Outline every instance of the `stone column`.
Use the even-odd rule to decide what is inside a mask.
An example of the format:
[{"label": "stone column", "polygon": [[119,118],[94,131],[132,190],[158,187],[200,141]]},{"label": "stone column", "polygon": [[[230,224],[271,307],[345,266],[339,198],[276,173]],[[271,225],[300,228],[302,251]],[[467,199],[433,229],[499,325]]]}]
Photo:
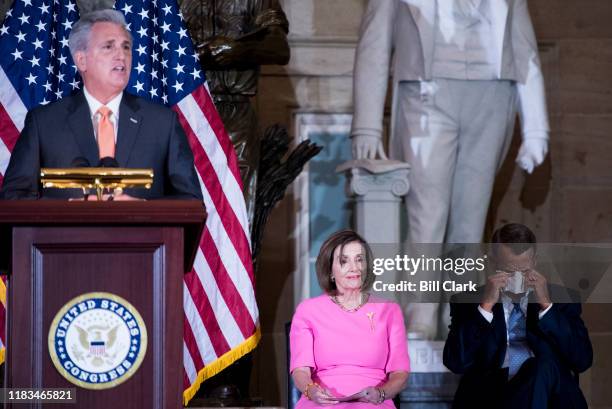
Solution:
[{"label": "stone column", "polygon": [[[401,231],[402,198],[409,192],[409,177],[410,166],[404,162],[384,160],[362,160],[347,161],[336,168],[336,172],[344,172],[346,179],[346,194],[354,203],[354,216],[353,227],[370,245],[374,254],[374,258],[394,258],[397,254],[402,254]],[[399,271],[387,271],[376,278],[380,285],[395,283],[401,279]],[[372,289],[373,294],[402,304],[402,294],[385,291],[377,292],[375,285]]]},{"label": "stone column", "polygon": [[[401,226],[402,199],[410,190],[409,178],[410,166],[404,162],[381,160],[354,160],[343,163],[335,170],[346,175],[346,195],[355,202],[355,212],[354,229],[373,246],[374,256],[377,257],[377,250],[382,248],[385,257],[395,254],[403,254],[401,239]],[[442,364],[443,341],[419,340],[420,333],[410,333],[411,324],[406,320],[408,331],[408,342],[412,371],[408,384],[400,395],[401,406],[408,405],[417,409],[424,409],[450,407],[458,382],[459,377],[449,372]],[[406,300],[396,299],[406,314]],[[397,281],[400,277],[385,277],[386,282]],[[376,246],[381,243],[386,246]]]},{"label": "stone column", "polygon": [[408,178],[411,166],[404,162],[385,160],[353,160],[344,163],[337,167],[336,172],[345,174],[347,179],[346,186],[346,195],[355,201],[355,230],[371,244],[397,244],[400,251],[400,227],[402,199],[408,192],[410,187]]}]

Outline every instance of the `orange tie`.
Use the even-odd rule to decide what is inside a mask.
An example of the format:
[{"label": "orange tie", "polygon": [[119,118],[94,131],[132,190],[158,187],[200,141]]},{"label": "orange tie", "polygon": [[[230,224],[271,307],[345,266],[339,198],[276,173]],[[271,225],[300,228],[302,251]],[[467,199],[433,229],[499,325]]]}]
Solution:
[{"label": "orange tie", "polygon": [[100,158],[109,157],[115,157],[115,146],[114,127],[110,119],[112,112],[108,107],[102,106],[97,111],[100,115],[98,123],[98,132],[97,134]]}]

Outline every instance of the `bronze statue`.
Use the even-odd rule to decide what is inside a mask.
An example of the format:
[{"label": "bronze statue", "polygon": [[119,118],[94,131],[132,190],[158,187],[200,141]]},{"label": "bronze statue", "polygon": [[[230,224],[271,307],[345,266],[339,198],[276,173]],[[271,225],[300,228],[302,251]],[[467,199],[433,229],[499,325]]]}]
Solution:
[{"label": "bronze statue", "polygon": [[238,157],[250,225],[253,220],[261,135],[256,114],[249,100],[256,95],[260,65],[273,64],[284,65],[288,63],[290,55],[287,39],[288,21],[277,0],[184,0],[180,6],[206,74],[208,83],[214,102],[232,141]]}]

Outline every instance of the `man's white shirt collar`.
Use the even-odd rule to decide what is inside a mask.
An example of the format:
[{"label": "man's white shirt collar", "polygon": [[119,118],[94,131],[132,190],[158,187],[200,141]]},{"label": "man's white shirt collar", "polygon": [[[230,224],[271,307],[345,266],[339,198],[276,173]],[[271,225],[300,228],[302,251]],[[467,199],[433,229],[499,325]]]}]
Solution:
[{"label": "man's white shirt collar", "polygon": [[[89,106],[92,118],[97,112],[100,107],[105,105],[99,101],[88,92],[86,87],[84,87],[84,94]],[[112,112],[114,116],[118,117],[119,113],[119,108],[123,93],[124,92],[120,92],[120,93],[111,99],[106,105]]]},{"label": "man's white shirt collar", "polygon": [[[501,301],[503,304],[505,312],[508,314],[513,310],[514,306],[514,301],[506,294],[502,292],[501,295]],[[519,303],[521,309],[526,317],[527,313],[527,309],[529,300],[529,295],[533,288],[528,288],[524,295],[520,298]]]},{"label": "man's white shirt collar", "polygon": [[111,122],[113,123],[115,134],[115,141],[117,140],[118,130],[119,113],[119,109],[123,93],[122,91],[116,96],[111,99],[107,104],[103,104],[94,97],[88,92],[86,87],[83,87],[84,94],[88,104],[90,111],[90,115],[92,122],[96,138],[97,140],[97,112],[100,107],[104,105],[110,109],[112,113],[111,116]]}]

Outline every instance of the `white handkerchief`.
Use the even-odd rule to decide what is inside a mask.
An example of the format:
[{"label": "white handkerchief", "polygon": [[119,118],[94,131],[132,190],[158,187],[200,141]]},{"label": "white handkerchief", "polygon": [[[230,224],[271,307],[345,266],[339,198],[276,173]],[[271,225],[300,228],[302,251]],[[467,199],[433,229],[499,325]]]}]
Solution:
[{"label": "white handkerchief", "polygon": [[515,271],[509,279],[505,288],[505,291],[515,294],[521,294],[525,292],[524,283],[524,277],[523,273],[519,271]]}]

